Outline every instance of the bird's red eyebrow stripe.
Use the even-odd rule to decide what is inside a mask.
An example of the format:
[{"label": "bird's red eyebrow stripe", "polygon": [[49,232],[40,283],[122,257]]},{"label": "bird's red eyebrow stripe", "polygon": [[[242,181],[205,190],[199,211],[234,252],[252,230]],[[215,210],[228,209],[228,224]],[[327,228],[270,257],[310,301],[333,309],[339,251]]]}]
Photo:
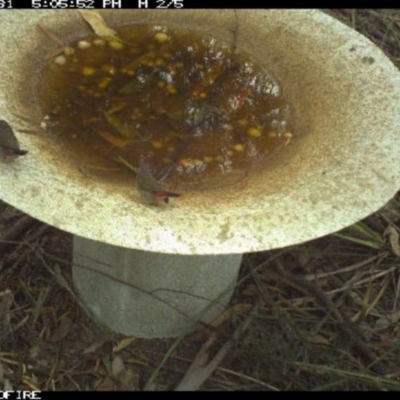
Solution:
[{"label": "bird's red eyebrow stripe", "polygon": [[166,192],[153,192],[153,196],[157,198],[163,198],[168,197]]}]

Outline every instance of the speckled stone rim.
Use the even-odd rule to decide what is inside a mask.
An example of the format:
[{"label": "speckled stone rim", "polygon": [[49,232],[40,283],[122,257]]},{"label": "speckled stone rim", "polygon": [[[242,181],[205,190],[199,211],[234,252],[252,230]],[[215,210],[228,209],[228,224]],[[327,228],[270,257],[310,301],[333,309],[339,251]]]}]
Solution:
[{"label": "speckled stone rim", "polygon": [[[366,38],[320,11],[306,10],[183,10],[178,11],[135,10],[101,12],[110,26],[138,22],[173,25],[185,25],[227,41],[232,40],[232,29],[238,25],[237,46],[240,51],[250,52],[255,59],[264,65],[281,85],[294,115],[296,136],[283,155],[272,162],[270,167],[249,176],[241,186],[212,191],[186,193],[165,209],[150,207],[140,203],[133,187],[116,188],[84,177],[53,141],[41,137],[18,133],[21,146],[29,150],[29,155],[9,165],[0,165],[0,199],[43,221],[73,234],[117,246],[164,253],[189,254],[225,254],[264,250],[296,244],[334,232],[363,218],[380,208],[394,195],[400,186],[398,128],[400,124],[400,74],[384,54]],[[66,42],[89,34],[89,29],[75,10],[55,11],[8,10],[0,13],[2,40],[0,44],[0,118],[8,120],[14,127],[20,123],[12,112],[22,113],[33,118],[37,115],[35,85],[40,73],[40,60],[57,46],[37,29],[36,24],[40,23],[57,32]]]}]

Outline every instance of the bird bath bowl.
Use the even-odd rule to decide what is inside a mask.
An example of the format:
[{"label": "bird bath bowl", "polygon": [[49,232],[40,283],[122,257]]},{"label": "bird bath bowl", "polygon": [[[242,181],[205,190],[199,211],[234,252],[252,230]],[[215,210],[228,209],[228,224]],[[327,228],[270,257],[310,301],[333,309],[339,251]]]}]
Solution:
[{"label": "bird bath bowl", "polygon": [[85,177],[71,159],[66,157],[55,139],[18,132],[19,121],[15,113],[34,120],[40,117],[35,91],[45,55],[60,47],[37,29],[38,22],[57,33],[65,43],[87,36],[91,30],[75,10],[53,11],[29,11],[7,11],[0,14],[1,21],[0,118],[6,120],[14,127],[22,148],[29,150],[29,154],[13,163],[0,166],[0,199],[30,215],[74,235],[74,281],[83,302],[99,320],[115,330],[130,335],[149,337],[175,336],[187,331],[196,318],[210,319],[227,303],[233,290],[242,253],[273,249],[296,244],[334,232],[352,224],[379,209],[394,195],[400,186],[399,161],[400,145],[398,131],[400,124],[400,73],[383,53],[365,37],[322,12],[309,10],[184,10],[177,11],[138,10],[98,10],[111,27],[137,22],[159,25],[190,27],[229,42],[236,27],[236,49],[248,53],[281,84],[286,101],[290,104],[295,136],[290,145],[264,169],[249,175],[241,186],[186,193],[167,208],[150,207],[136,200],[134,187],[117,187]]}]

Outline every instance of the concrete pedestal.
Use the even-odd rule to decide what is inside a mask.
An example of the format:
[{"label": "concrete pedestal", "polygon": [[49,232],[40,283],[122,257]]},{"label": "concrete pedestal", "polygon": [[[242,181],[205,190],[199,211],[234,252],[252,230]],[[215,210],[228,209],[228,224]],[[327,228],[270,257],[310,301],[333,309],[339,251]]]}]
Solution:
[{"label": "concrete pedestal", "polygon": [[195,256],[162,254],[128,249],[108,245],[74,236],[73,278],[80,297],[88,309],[98,321],[115,331],[126,335],[147,338],[163,338],[179,336],[196,327],[197,320],[209,321],[224,309],[232,296],[243,255]]}]

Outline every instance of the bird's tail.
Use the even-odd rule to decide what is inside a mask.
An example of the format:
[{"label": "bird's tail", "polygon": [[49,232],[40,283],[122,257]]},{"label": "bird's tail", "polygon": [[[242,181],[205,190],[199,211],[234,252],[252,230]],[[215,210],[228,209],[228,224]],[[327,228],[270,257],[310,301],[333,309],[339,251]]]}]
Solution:
[{"label": "bird's tail", "polygon": [[14,150],[14,153],[18,155],[25,155],[29,152],[27,150],[17,149],[18,150]]},{"label": "bird's tail", "polygon": [[7,154],[11,156],[12,155],[25,155],[29,152],[26,150],[17,149],[13,148],[9,148],[5,147]]}]

